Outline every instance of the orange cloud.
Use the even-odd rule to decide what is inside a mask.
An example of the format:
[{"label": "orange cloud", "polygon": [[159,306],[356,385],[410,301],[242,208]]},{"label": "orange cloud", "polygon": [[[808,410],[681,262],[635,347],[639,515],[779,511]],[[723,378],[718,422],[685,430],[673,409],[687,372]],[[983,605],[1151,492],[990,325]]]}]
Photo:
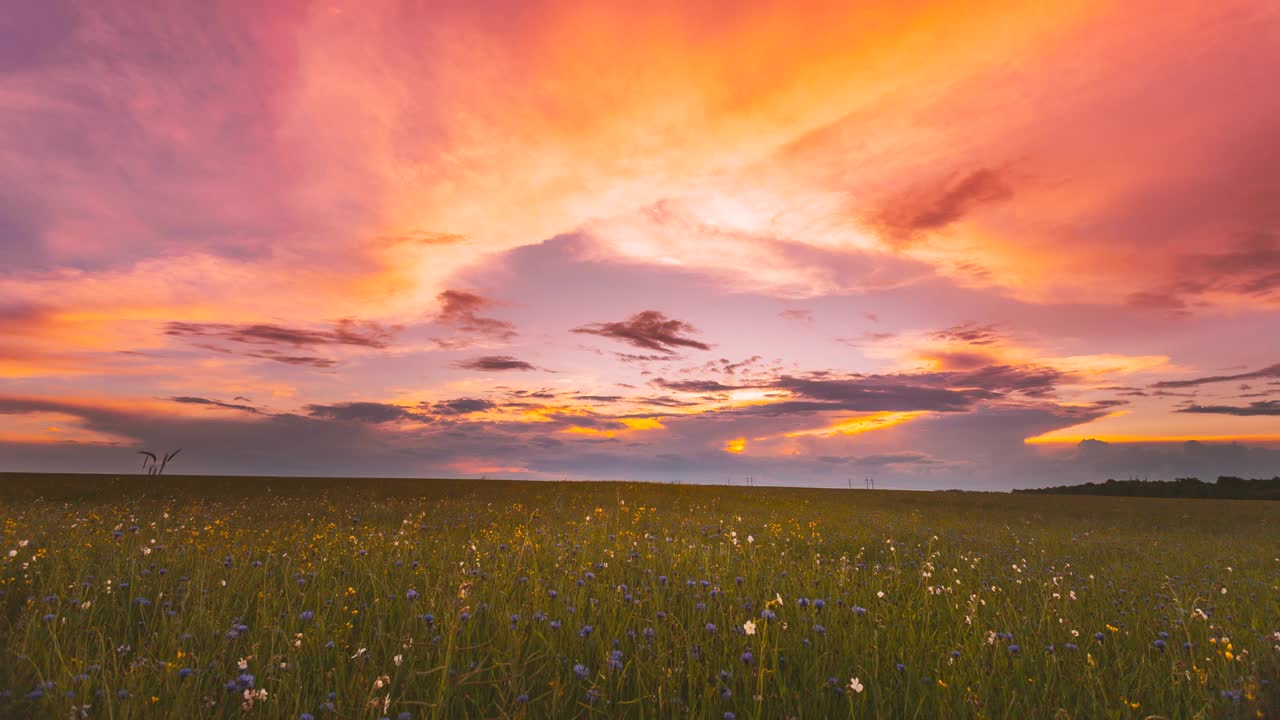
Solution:
[{"label": "orange cloud", "polygon": [[884,411],[841,420],[824,427],[783,433],[781,437],[792,438],[809,436],[823,438],[856,435],[897,426],[927,414],[921,411],[898,412]]}]

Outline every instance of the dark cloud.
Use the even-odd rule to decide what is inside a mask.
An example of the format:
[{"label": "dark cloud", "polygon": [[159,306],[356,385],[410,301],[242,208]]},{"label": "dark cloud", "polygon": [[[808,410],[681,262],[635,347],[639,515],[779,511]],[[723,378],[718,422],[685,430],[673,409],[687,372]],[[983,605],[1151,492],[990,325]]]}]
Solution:
[{"label": "dark cloud", "polygon": [[596,335],[617,340],[640,348],[670,355],[675,353],[677,348],[691,348],[710,351],[710,346],[692,338],[689,334],[697,332],[695,328],[687,322],[670,318],[658,311],[647,310],[636,314],[626,320],[617,322],[596,323],[577,328],[571,332]]},{"label": "dark cloud", "polygon": [[833,464],[849,464],[861,467],[882,467],[896,465],[925,465],[938,464],[939,461],[923,453],[915,452],[901,452],[897,453],[878,454],[863,456],[821,456],[817,458],[822,462]]},{"label": "dark cloud", "polygon": [[1230,381],[1270,378],[1280,378],[1280,362],[1253,372],[1225,375],[1209,376],[1185,380],[1165,381],[1154,383],[1152,387],[1159,388],[1177,388],[1192,387],[1207,384]]},{"label": "dark cloud", "polygon": [[651,383],[664,389],[680,392],[694,392],[705,393],[726,392],[750,386],[729,385],[713,380],[697,380],[669,381],[662,378],[658,378]]},{"label": "dark cloud", "polygon": [[973,345],[990,345],[1000,340],[1001,336],[992,325],[977,325],[969,323],[952,327],[930,333],[930,337],[939,340],[962,343]]},{"label": "dark cloud", "polygon": [[[772,386],[795,395],[825,404],[828,409],[863,411],[904,411],[927,410],[941,412],[955,412],[971,409],[978,401],[999,397],[999,393],[985,388],[970,388],[955,390],[915,381],[909,376],[868,376],[836,379],[824,378],[782,376]],[[793,408],[801,412],[821,408],[802,404]],[[765,411],[773,406],[761,406]]]},{"label": "dark cloud", "polygon": [[[442,306],[435,321],[461,333],[485,340],[507,342],[514,338],[517,333],[512,323],[494,318],[482,316],[479,312],[497,305],[493,300],[474,293],[450,289],[440,293],[437,298]],[[470,343],[470,339],[454,338],[435,338],[438,345],[451,348],[464,347]]]},{"label": "dark cloud", "polygon": [[483,356],[454,363],[455,367],[465,369],[491,372],[496,371],[507,371],[512,370],[527,371],[536,369],[532,364],[510,356]]},{"label": "dark cloud", "polygon": [[462,415],[484,411],[498,407],[495,403],[489,400],[474,398],[458,398],[453,400],[440,401],[423,405],[423,409],[438,415]]},{"label": "dark cloud", "polygon": [[612,395],[577,395],[574,397],[578,400],[588,402],[614,402],[622,400],[624,396]]},{"label": "dark cloud", "polygon": [[346,318],[335,322],[329,330],[308,329],[270,324],[241,324],[170,322],[165,325],[165,334],[175,336],[216,338],[238,343],[266,345],[286,345],[296,347],[335,345],[346,345],[382,349],[386,349],[400,328],[392,326],[386,326],[373,322]]},{"label": "dark cloud", "polygon": [[1255,401],[1246,406],[1204,405],[1193,404],[1176,411],[1186,413],[1222,414],[1240,416],[1280,416],[1280,401],[1274,400],[1267,401]]},{"label": "dark cloud", "polygon": [[336,361],[331,359],[317,356],[290,355],[270,350],[263,350],[256,352],[243,353],[244,356],[270,360],[290,365],[320,368],[328,368],[336,365]]},{"label": "dark cloud", "polygon": [[376,424],[390,422],[408,420],[421,420],[425,418],[407,408],[391,404],[372,402],[348,402],[329,405],[310,404],[304,408],[311,417],[345,421],[350,421]]},{"label": "dark cloud", "polygon": [[1176,294],[1170,292],[1150,291],[1138,291],[1129,294],[1126,298],[1126,304],[1136,308],[1144,309],[1180,311],[1186,309],[1187,302]]},{"label": "dark cloud", "polygon": [[[259,409],[248,405],[228,403],[200,397],[188,396],[177,396],[169,398],[171,401],[184,404],[195,404],[213,406],[229,409],[233,409],[253,413],[260,413]],[[238,397],[237,400],[243,399]]]},{"label": "dark cloud", "polygon": [[614,353],[615,357],[622,362],[638,362],[643,363],[657,361],[671,361],[672,355],[642,355],[623,353]]},{"label": "dark cloud", "polygon": [[964,174],[958,173],[938,183],[912,188],[887,200],[870,218],[870,224],[895,242],[906,243],[915,239],[920,233],[941,229],[961,219],[981,206],[1003,201],[1013,197],[1003,170],[981,168]]}]

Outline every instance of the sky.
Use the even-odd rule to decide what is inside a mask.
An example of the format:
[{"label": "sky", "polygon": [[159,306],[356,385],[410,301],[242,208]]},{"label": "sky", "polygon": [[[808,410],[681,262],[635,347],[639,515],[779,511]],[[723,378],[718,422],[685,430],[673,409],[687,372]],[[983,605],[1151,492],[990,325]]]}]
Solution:
[{"label": "sky", "polygon": [[1280,5],[1272,2],[691,2],[173,2],[18,2],[0,16],[0,470],[138,473],[142,451],[182,450],[170,472],[311,475],[605,479],[830,486],[999,490],[1118,478],[1280,474],[1280,69]]}]

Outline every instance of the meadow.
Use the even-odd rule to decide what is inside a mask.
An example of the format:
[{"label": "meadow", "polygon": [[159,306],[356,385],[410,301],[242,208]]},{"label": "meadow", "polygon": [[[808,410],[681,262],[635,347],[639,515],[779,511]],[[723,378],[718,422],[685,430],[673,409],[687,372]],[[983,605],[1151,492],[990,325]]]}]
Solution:
[{"label": "meadow", "polygon": [[717,718],[1277,718],[1280,709],[1280,503],[1242,501],[506,481],[53,476],[0,476],[0,718]]}]

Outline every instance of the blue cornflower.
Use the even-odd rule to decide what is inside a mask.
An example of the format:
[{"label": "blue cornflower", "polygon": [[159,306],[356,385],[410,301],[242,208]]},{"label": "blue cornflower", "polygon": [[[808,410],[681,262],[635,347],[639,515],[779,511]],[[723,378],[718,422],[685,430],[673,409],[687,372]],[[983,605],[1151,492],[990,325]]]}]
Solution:
[{"label": "blue cornflower", "polygon": [[1166,647],[1166,641],[1162,639],[1158,639],[1154,641],[1154,647],[1159,650],[1163,651]]},{"label": "blue cornflower", "polygon": [[820,610],[824,608],[826,603],[823,599],[814,599],[813,602],[813,608]]},{"label": "blue cornflower", "polygon": [[1010,644],[1008,647],[1008,651],[1012,654],[1020,654],[1020,646],[1016,644]]},{"label": "blue cornflower", "polygon": [[579,663],[574,665],[573,670],[575,674],[584,679],[588,676],[589,672],[587,668],[583,665]]},{"label": "blue cornflower", "polygon": [[716,625],[712,623],[707,623],[705,627],[706,631],[710,633],[715,633],[717,629]]},{"label": "blue cornflower", "polygon": [[1064,648],[1070,651],[1074,651],[1078,649],[1078,646],[1074,643],[1068,642],[1064,644]]},{"label": "blue cornflower", "polygon": [[562,627],[562,623],[558,620],[552,620],[549,624],[550,629],[554,630],[558,630]]},{"label": "blue cornflower", "polygon": [[1094,636],[1096,640],[1101,642],[1105,639],[1105,635],[1101,632],[1097,632]]},{"label": "blue cornflower", "polygon": [[754,661],[754,657],[750,650],[745,650],[740,657],[740,658],[743,663],[749,665]]},{"label": "blue cornflower", "polygon": [[865,615],[867,611],[866,608],[859,606],[855,605],[852,609],[855,614],[861,615]]},{"label": "blue cornflower", "polygon": [[415,589],[411,588],[406,591],[405,596],[407,601],[412,601],[419,597],[419,593]]},{"label": "blue cornflower", "polygon": [[589,636],[593,631],[593,627],[589,625],[584,625],[580,630],[579,635],[584,638]]},{"label": "blue cornflower", "polygon": [[818,624],[813,627],[814,632],[820,635],[825,634],[825,626],[821,625],[822,624]]},{"label": "blue cornflower", "polygon": [[613,650],[610,654],[608,662],[608,667],[613,670],[620,670],[623,666],[622,660],[623,656],[623,652],[620,650]]},{"label": "blue cornflower", "polygon": [[797,605],[800,607],[805,607],[809,606],[810,602],[807,598],[802,597],[797,599]]},{"label": "blue cornflower", "polygon": [[522,693],[515,698],[515,702],[519,704],[523,704],[529,702],[529,697],[527,693]]},{"label": "blue cornflower", "polygon": [[410,712],[406,711],[403,711],[397,714],[397,720],[411,720],[412,716]]},{"label": "blue cornflower", "polygon": [[309,610],[304,610],[299,615],[299,620],[303,622],[308,622],[312,620],[314,616],[313,612]]},{"label": "blue cornflower", "polygon": [[44,622],[50,622],[54,621],[57,617],[57,615],[53,613],[47,613],[42,618]]},{"label": "blue cornflower", "polygon": [[736,720],[736,715],[730,711],[726,711],[723,716],[723,720]]}]

